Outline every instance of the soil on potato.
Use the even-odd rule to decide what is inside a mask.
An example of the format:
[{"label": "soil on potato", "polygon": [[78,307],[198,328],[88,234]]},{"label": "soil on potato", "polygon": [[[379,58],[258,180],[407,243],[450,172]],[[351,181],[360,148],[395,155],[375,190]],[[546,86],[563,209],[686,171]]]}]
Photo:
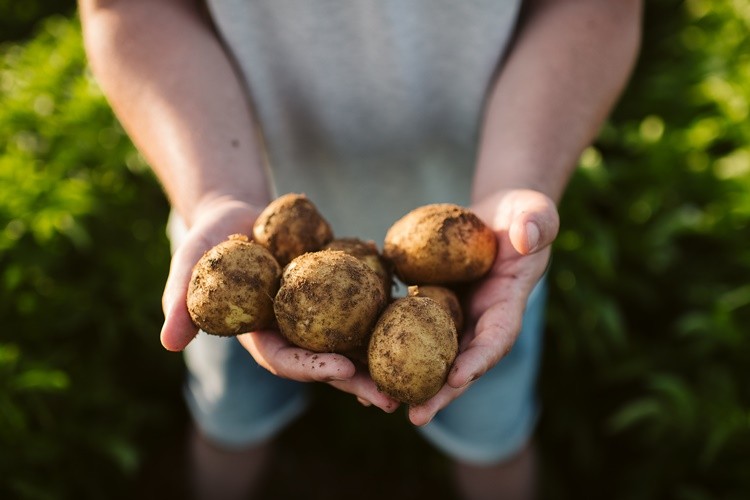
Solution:
[{"label": "soil on potato", "polygon": [[[313,403],[307,413],[280,434],[263,479],[260,492],[252,498],[266,500],[290,499],[371,500],[415,500],[427,498],[431,500],[454,500],[458,498],[451,482],[446,458],[424,441],[407,419],[404,406],[390,416],[378,409],[362,407],[354,398],[322,384],[314,384],[313,389]],[[186,413],[181,427],[177,425],[162,452],[150,458],[136,482],[135,498],[148,500],[189,499],[185,469],[188,420]]]},{"label": "soil on potato", "polygon": [[322,216],[315,206],[305,195],[290,193],[278,198],[269,204],[260,215],[253,226],[253,234],[256,240],[270,251],[283,267],[296,257],[304,253],[318,250],[333,239],[333,232],[328,222]]}]

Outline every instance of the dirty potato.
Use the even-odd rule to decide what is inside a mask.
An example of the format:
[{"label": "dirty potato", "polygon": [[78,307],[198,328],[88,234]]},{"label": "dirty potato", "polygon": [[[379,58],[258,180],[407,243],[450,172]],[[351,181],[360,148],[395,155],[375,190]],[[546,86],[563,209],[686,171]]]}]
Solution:
[{"label": "dirty potato", "polygon": [[393,282],[391,266],[381,255],[375,243],[371,241],[366,241],[356,238],[336,238],[326,245],[323,249],[338,250],[343,251],[361,260],[366,264],[380,277],[386,296],[390,297]]},{"label": "dirty potato", "polygon": [[445,287],[434,285],[413,285],[408,287],[408,296],[427,297],[435,300],[447,310],[453,320],[456,329],[459,334],[463,331],[463,310],[459,298],[453,290]]},{"label": "dirty potato", "polygon": [[371,336],[368,349],[368,362],[370,375],[380,391],[402,402],[412,405],[420,404],[435,395],[444,384],[458,351],[457,333],[453,322],[446,310],[434,300],[426,297],[404,297],[396,300],[387,307],[378,320]]},{"label": "dirty potato", "polygon": [[356,351],[366,344],[371,330],[386,301],[381,281],[375,272],[362,261],[342,251],[324,250],[304,254],[294,259],[284,270],[279,290],[274,301],[274,308],[280,332],[293,344],[317,352],[334,352],[345,354]]},{"label": "dirty potato", "polygon": [[486,225],[472,211],[454,204],[432,204],[420,207],[410,212],[393,224],[386,234],[384,245],[384,256],[394,263],[397,275],[407,284],[447,284],[473,281],[485,275],[493,265],[497,251],[497,241],[494,232]]},{"label": "dirty potato", "polygon": [[233,235],[206,252],[194,267],[190,281],[187,296],[187,307],[193,323],[206,333],[223,336],[232,336],[242,333],[271,327],[274,323],[273,304],[272,300],[278,289],[281,272],[281,268],[269,251],[242,235]]},{"label": "dirty potato", "polygon": [[329,223],[325,220],[311,201],[303,194],[289,193],[278,198],[269,204],[261,213],[256,220],[253,227],[253,234],[254,240],[265,247],[271,252],[282,267],[286,265],[296,257],[304,253],[319,250],[334,237]]}]

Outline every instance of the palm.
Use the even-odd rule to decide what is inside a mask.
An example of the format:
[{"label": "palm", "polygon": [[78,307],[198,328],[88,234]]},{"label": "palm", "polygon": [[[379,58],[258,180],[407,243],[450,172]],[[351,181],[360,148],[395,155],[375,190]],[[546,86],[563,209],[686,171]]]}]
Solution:
[{"label": "palm", "polygon": [[251,206],[235,202],[218,205],[208,211],[204,212],[202,216],[189,230],[175,252],[163,296],[163,306],[165,314],[165,322],[161,336],[162,343],[167,349],[177,351],[182,350],[194,338],[198,331],[190,319],[186,305],[187,290],[193,266],[207,250],[224,240],[230,235],[238,233],[248,235],[252,233],[252,226],[258,212]]},{"label": "palm", "polygon": [[467,302],[467,326],[461,338],[461,357],[454,365],[450,378],[451,385],[459,386],[481,374],[476,371],[490,368],[509,352],[520,330],[523,313],[527,299],[533,288],[545,271],[550,255],[549,246],[536,254],[523,256],[516,251],[507,239],[500,246],[496,263],[488,275],[470,292]]},{"label": "palm", "polygon": [[[161,337],[163,345],[168,349],[177,351],[185,348],[197,334],[198,330],[192,322],[186,307],[187,290],[193,266],[207,250],[235,233],[250,235],[259,210],[247,204],[236,202],[227,202],[215,205],[202,213],[200,218],[190,229],[174,255],[163,299],[165,315],[165,321]],[[303,382],[324,381],[367,402],[390,412],[395,411],[398,405],[395,401],[380,393],[365,370],[358,370],[352,362],[342,355],[330,353],[315,353],[292,345],[276,331],[265,330],[245,333],[238,336],[238,340],[260,365],[278,376]]]},{"label": "palm", "polygon": [[[467,325],[461,337],[459,352],[445,386],[432,398],[421,406],[410,408],[410,418],[414,424],[423,424],[430,420],[435,413],[463,393],[471,382],[490,369],[510,351],[520,331],[523,314],[528,296],[546,269],[550,256],[550,244],[556,235],[559,223],[555,206],[550,199],[538,192],[514,190],[502,193],[474,207],[474,211],[494,229],[498,238],[498,252],[495,263],[489,273],[468,292],[466,304]],[[531,221],[539,230],[537,241],[533,241],[528,225]]]}]

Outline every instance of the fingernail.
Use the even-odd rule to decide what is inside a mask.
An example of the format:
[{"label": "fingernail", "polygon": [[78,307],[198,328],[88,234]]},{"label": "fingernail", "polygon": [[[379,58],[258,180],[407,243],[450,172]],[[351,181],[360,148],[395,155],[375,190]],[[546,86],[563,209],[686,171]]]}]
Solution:
[{"label": "fingernail", "polygon": [[470,377],[466,379],[466,383],[460,387],[467,387],[473,382],[480,377],[475,373]]},{"label": "fingernail", "polygon": [[537,247],[539,243],[540,237],[540,232],[539,228],[537,224],[533,222],[527,222],[525,227],[527,234],[528,252],[533,252]]},{"label": "fingernail", "polygon": [[371,406],[372,404],[371,402],[363,398],[359,397],[357,397],[358,402],[364,406],[367,407]]}]

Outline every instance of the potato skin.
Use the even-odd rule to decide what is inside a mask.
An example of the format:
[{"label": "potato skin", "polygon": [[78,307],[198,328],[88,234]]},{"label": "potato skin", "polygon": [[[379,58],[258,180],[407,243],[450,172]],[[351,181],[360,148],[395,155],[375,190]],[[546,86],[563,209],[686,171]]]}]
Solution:
[{"label": "potato skin", "polygon": [[323,247],[323,249],[338,250],[343,251],[361,260],[369,266],[380,278],[383,284],[386,297],[390,297],[393,284],[393,276],[392,265],[380,253],[376,244],[372,241],[366,241],[356,238],[336,238]]},{"label": "potato skin", "polygon": [[281,268],[268,250],[257,244],[249,241],[246,235],[233,235],[206,252],[194,267],[189,284],[187,296],[187,306],[193,323],[206,333],[222,336],[232,336],[251,331],[273,327],[275,322],[272,299],[278,290],[281,273]]},{"label": "potato skin", "polygon": [[402,402],[412,405],[421,404],[436,394],[445,383],[451,366],[458,353],[457,333],[452,320],[444,308],[432,299],[424,297],[404,297],[396,300],[389,305],[381,315],[372,333],[368,349],[368,364],[371,377],[380,391]]},{"label": "potato skin", "polygon": [[333,238],[333,232],[328,222],[324,219],[315,206],[304,194],[289,193],[279,197],[273,201],[260,213],[253,226],[253,239],[271,252],[283,268],[296,257],[305,253],[319,250]]},{"label": "potato skin", "polygon": [[456,293],[452,290],[446,287],[435,285],[413,285],[408,287],[408,296],[426,297],[431,298],[436,301],[446,309],[450,315],[459,334],[463,331],[464,319],[463,310],[459,299]]},{"label": "potato skin", "polygon": [[379,278],[376,273],[360,260],[342,251],[324,250],[304,254],[294,259],[284,270],[279,290],[274,301],[274,308],[280,332],[293,344],[315,352],[334,352],[345,354],[356,351],[366,345],[372,328],[386,302],[386,298]]},{"label": "potato skin", "polygon": [[497,240],[493,231],[470,210],[453,204],[432,204],[416,208],[394,223],[386,234],[383,255],[394,263],[397,276],[407,284],[434,284],[438,285],[473,281],[485,275],[493,265],[497,251]]}]

